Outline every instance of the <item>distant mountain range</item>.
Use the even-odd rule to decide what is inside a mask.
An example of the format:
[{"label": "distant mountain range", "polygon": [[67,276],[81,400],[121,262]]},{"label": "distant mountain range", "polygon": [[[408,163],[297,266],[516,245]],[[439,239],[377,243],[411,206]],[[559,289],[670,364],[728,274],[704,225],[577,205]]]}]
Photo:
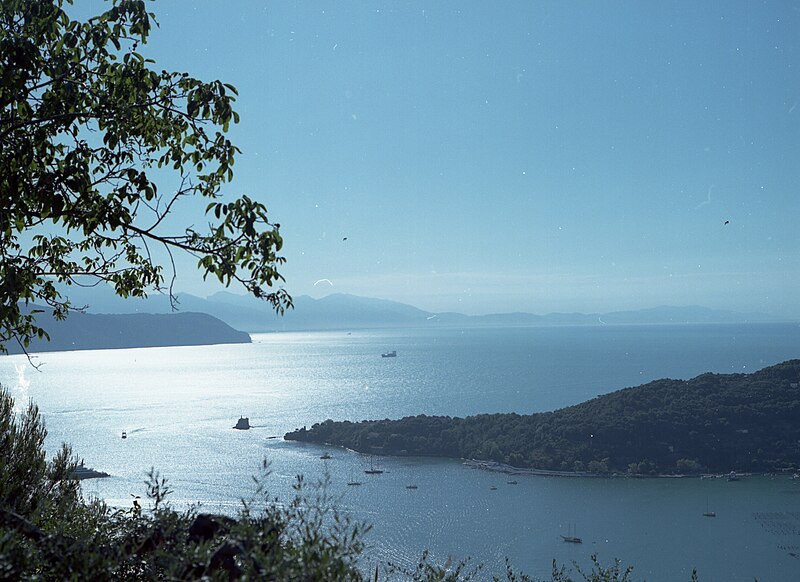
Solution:
[{"label": "distant mountain range", "polygon": [[[178,294],[179,311],[204,313],[222,320],[233,328],[250,332],[332,330],[437,326],[470,327],[477,326],[553,326],[566,325],[732,323],[777,322],[783,320],[769,315],[757,313],[745,313],[694,306],[672,307],[666,306],[640,310],[602,313],[553,313],[542,315],[521,312],[473,316],[450,312],[432,313],[400,302],[342,294],[334,294],[318,299],[303,295],[294,298],[295,308],[281,317],[275,314],[267,303],[248,296],[219,292],[205,299],[184,293]],[[87,313],[173,313],[167,297],[158,294],[147,299],[122,299],[115,296],[110,289],[79,289],[70,289],[70,296],[75,306],[88,305]]]}]

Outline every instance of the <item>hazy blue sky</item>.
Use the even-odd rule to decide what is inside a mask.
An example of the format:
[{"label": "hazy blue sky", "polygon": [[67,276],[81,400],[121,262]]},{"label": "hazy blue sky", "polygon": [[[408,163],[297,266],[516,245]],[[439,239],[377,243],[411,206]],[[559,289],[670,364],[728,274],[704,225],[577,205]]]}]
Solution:
[{"label": "hazy blue sky", "polygon": [[[800,316],[800,197],[800,2],[533,2],[362,2],[160,1],[151,4],[161,24],[146,50],[161,66],[232,83],[239,89],[241,121],[231,135],[242,149],[230,194],[248,193],[267,204],[285,237],[287,289],[294,294],[350,293],[399,300],[427,309],[481,313],[503,311],[589,311],[691,304]],[[189,268],[180,272],[179,287],[204,296]]]}]

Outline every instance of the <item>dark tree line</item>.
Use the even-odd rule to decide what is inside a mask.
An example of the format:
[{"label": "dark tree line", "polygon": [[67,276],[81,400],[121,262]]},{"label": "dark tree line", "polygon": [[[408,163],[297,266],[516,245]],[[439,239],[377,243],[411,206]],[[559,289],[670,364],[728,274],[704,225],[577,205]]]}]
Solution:
[{"label": "dark tree line", "polygon": [[519,467],[561,471],[622,472],[635,474],[720,472],[725,471],[767,471],[800,466],[800,360],[793,360],[750,374],[704,374],[688,381],[664,379],[611,393],[561,410],[530,415],[492,414],[458,418],[419,415],[402,419],[355,422],[329,420],[286,435],[286,439],[335,444],[363,452],[468,458],[495,461]]}]

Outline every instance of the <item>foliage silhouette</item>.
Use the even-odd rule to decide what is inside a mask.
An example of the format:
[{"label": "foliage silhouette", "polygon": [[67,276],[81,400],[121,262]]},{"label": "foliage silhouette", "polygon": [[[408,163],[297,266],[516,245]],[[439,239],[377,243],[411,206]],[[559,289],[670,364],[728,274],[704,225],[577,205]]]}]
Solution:
[{"label": "foliage silhouette", "polygon": [[[72,0],[10,0],[0,3],[0,350],[11,340],[25,347],[33,337],[47,337],[47,331],[35,322],[41,306],[48,306],[56,318],[63,319],[71,308],[68,297],[61,296],[64,286],[108,283],[122,297],[146,295],[148,291],[168,291],[171,298],[175,272],[174,251],[193,255],[201,272],[227,285],[240,282],[254,296],[265,299],[280,313],[293,303],[284,289],[266,290],[284,279],[277,269],[285,260],[277,254],[283,245],[278,225],[270,220],[265,206],[246,196],[223,203],[220,199],[224,185],[231,180],[238,149],[225,134],[239,118],[233,107],[237,89],[220,81],[204,82],[185,73],[160,71],[140,53],[156,21],[142,0],[114,0],[107,11],[85,22],[71,19],[67,9]],[[174,209],[186,198],[206,199],[206,230],[174,225]],[[168,263],[172,270],[166,283],[162,263]]]}]

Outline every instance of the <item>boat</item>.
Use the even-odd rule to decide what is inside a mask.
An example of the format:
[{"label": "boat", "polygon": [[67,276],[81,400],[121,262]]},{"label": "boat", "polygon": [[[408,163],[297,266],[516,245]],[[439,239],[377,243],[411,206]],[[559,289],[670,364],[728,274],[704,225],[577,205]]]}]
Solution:
[{"label": "boat", "polygon": [[126,431],[122,431],[121,437],[122,439],[126,439],[127,438],[127,434]]},{"label": "boat", "polygon": [[507,481],[507,484],[512,485],[516,485],[519,483],[515,480],[510,480],[512,481]]},{"label": "boat", "polygon": [[348,486],[358,486],[362,485],[362,482],[354,480],[354,473],[352,469],[351,470],[349,480],[347,483]]},{"label": "boat", "polygon": [[396,350],[392,350],[394,351],[383,353],[382,352],[381,357],[384,358],[397,357],[397,353]]},{"label": "boat", "polygon": [[572,535],[577,533],[573,527],[569,525],[568,535],[560,535],[560,536],[564,542],[578,544],[582,544],[582,539],[576,535]]},{"label": "boat", "polygon": [[248,417],[244,417],[242,416],[237,422],[235,426],[232,428],[239,430],[247,430],[251,428]]},{"label": "boat", "polygon": [[373,475],[382,474],[384,471],[380,469],[376,469],[374,466],[372,458],[370,458],[370,468],[364,471],[366,475],[367,474]]},{"label": "boat", "polygon": [[497,490],[497,487],[496,486],[492,486],[491,485],[490,490]]},{"label": "boat", "polygon": [[708,505],[708,498],[706,501],[706,510],[703,514],[704,517],[716,517],[716,515],[715,511],[713,511],[709,510]]},{"label": "boat", "polygon": [[415,484],[408,484],[410,485],[406,485],[406,489],[411,489],[413,490],[418,489],[418,486]]},{"label": "boat", "polygon": [[731,471],[727,477],[727,481],[731,482],[734,481],[739,481],[740,479],[736,472],[735,471]]},{"label": "boat", "polygon": [[327,460],[334,458],[327,452],[320,456],[320,459]]}]

